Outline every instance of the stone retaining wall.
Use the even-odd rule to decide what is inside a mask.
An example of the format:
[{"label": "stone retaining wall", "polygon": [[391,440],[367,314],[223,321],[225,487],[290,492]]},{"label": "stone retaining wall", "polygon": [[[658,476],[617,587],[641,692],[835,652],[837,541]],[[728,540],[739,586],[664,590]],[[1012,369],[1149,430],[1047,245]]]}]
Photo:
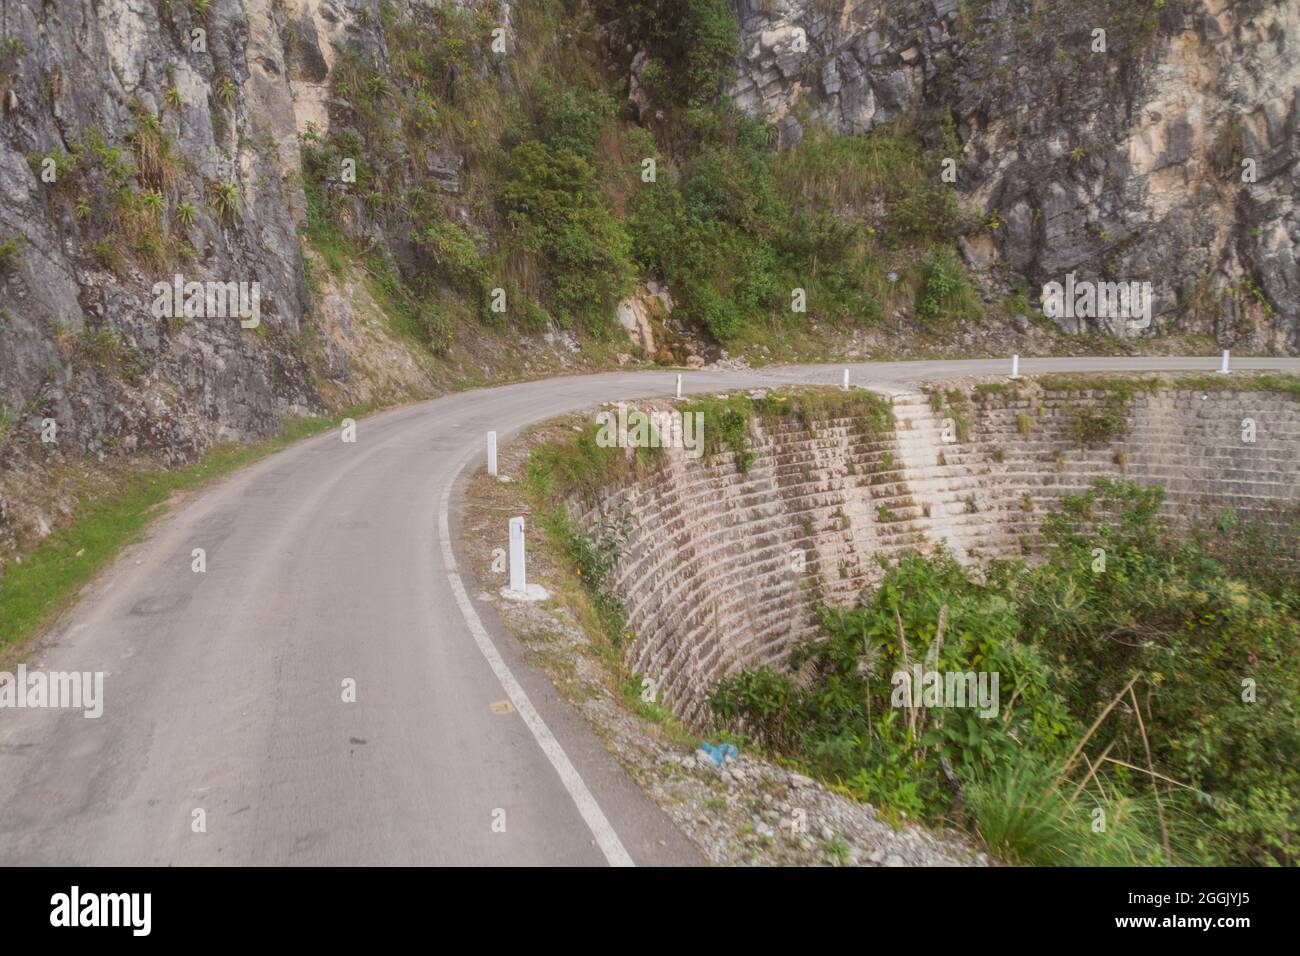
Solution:
[{"label": "stone retaining wall", "polygon": [[[707,714],[706,692],[721,676],[745,666],[780,663],[793,644],[814,633],[816,604],[849,605],[882,574],[880,562],[909,548],[944,543],[963,561],[1033,553],[1039,521],[1060,495],[1084,491],[1097,476],[1123,477],[1164,486],[1171,517],[1231,507],[1243,514],[1267,515],[1276,504],[1300,502],[1300,399],[1283,393],[1172,390],[1138,393],[1129,401],[1126,436],[1081,448],[1074,439],[1074,423],[1081,410],[1104,408],[1107,392],[1052,390],[1027,385],[1006,393],[961,389],[963,398],[937,410],[923,391],[893,394],[894,430],[873,434],[862,420],[834,419],[804,423],[792,416],[766,424],[751,422],[752,465],[742,474],[732,452],[696,461],[670,449],[661,472],[606,492],[597,505],[574,515],[590,534],[612,516],[626,516],[631,531],[612,582],[623,596],[635,641],[629,653],[634,670],[657,681],[664,702],[689,722]],[[970,426],[952,441],[945,441],[945,419],[963,419]],[[1255,421],[1255,442],[1243,441],[1243,419]]]}]

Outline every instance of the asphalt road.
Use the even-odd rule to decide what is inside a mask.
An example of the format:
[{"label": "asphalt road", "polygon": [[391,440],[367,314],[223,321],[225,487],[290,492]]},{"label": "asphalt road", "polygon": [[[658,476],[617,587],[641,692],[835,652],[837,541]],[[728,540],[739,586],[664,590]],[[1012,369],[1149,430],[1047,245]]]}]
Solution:
[{"label": "asphalt road", "polygon": [[[296,445],[218,483],[157,524],[84,593],[28,665],[46,671],[104,671],[104,714],[96,720],[66,709],[0,709],[0,864],[681,864],[704,862],[540,674],[524,663],[518,646],[454,568],[461,478],[483,462],[484,431],[495,428],[503,440],[529,423],[601,402],[671,393],[674,372],[637,372],[554,379],[459,394],[362,419],[351,445],[332,432]],[[687,392],[783,383],[839,383],[843,365],[683,374]],[[941,376],[1008,372],[1008,361],[933,362],[852,365],[854,384],[895,384]],[[1020,371],[1215,369],[1218,359],[1024,359]],[[1300,369],[1300,359],[1240,359],[1233,366]],[[194,548],[206,551],[206,573],[191,570]],[[344,702],[344,682],[355,681],[355,702]],[[507,698],[517,705],[506,715],[491,705]]]}]

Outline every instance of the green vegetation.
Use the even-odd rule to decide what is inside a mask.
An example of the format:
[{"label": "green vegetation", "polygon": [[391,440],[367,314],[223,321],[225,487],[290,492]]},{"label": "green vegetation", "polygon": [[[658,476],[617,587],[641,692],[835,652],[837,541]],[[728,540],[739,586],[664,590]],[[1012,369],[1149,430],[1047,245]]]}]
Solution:
[{"label": "green vegetation", "polygon": [[209,183],[209,203],[219,219],[227,221],[233,221],[239,210],[240,203],[238,187],[234,183],[216,181]]},{"label": "green vegetation", "polygon": [[1154,377],[1138,378],[1101,374],[1075,373],[1073,374],[1049,374],[1038,377],[1038,381],[1044,390],[1053,391],[1088,391],[1113,393],[1128,401],[1138,394],[1157,391],[1166,386],[1162,378]]},{"label": "green vegetation", "polygon": [[128,138],[132,149],[136,173],[141,185],[169,193],[174,187],[183,165],[169,136],[163,131],[160,119],[154,115],[139,101],[135,100],[131,105],[136,124],[135,128]]},{"label": "green vegetation", "polygon": [[[159,121],[139,100],[133,100],[129,105],[136,124],[122,145],[110,145],[98,129],[89,127],[67,152],[61,149],[28,156],[30,167],[44,186],[49,203],[72,209],[91,258],[101,267],[120,273],[133,261],[149,272],[193,258],[194,253],[184,236],[170,230],[167,215],[169,197],[173,197],[190,169]],[[53,168],[53,182],[45,182],[45,169]]]},{"label": "green vegetation", "polygon": [[1181,389],[1205,391],[1245,391],[1254,390],[1278,393],[1300,398],[1300,375],[1288,373],[1261,373],[1247,374],[1235,373],[1231,375],[1208,374],[1204,375],[1182,375],[1174,377],[1171,386]]},{"label": "green vegetation", "polygon": [[[342,49],[332,79],[342,113],[328,137],[304,137],[303,178],[308,204],[307,238],[333,272],[361,259],[398,279],[418,311],[433,303],[452,330],[462,322],[507,323],[531,332],[555,324],[596,340],[610,335],[617,301],[635,289],[638,279],[667,281],[682,321],[720,343],[739,348],[802,332],[821,322],[839,326],[874,322],[893,310],[919,307],[937,335],[948,321],[979,319],[983,309],[951,247],[961,228],[954,193],[938,176],[939,153],[955,139],[950,116],[910,117],[862,136],[838,137],[810,125],[799,145],[779,152],[773,128],[747,118],[722,96],[739,48],[735,9],[727,0],[645,0],[577,6],[556,0],[542,0],[519,11],[513,55],[503,58],[490,49],[493,9],[380,10],[390,61],[372,64],[362,45]],[[640,83],[653,108],[636,124],[619,115],[606,44],[590,38],[633,31],[649,54]],[[399,266],[367,239],[377,230],[410,237],[420,256]],[[450,154],[464,159],[454,191],[446,183],[444,160]],[[676,346],[668,334],[655,360],[671,361]],[[489,292],[504,291],[505,311],[488,309]],[[341,175],[343,161],[355,163],[355,181]]]},{"label": "green vegetation", "polygon": [[136,381],[146,370],[144,357],[138,349],[124,341],[120,332],[111,328],[94,329],[83,327],[75,333],[61,333],[57,339],[69,348],[74,364],[90,365],[110,375],[129,381]]},{"label": "green vegetation", "polygon": [[953,437],[956,441],[964,443],[970,439],[972,425],[968,407],[968,400],[965,391],[959,388],[946,389],[931,387],[926,387],[931,407],[938,417],[951,419],[955,433]]},{"label": "green vegetation", "polygon": [[[595,425],[590,425],[569,439],[539,446],[529,459],[524,477],[525,487],[549,544],[573,567],[594,610],[598,627],[609,647],[621,647],[626,631],[622,598],[611,588],[609,579],[622,552],[630,528],[626,520],[607,520],[592,534],[585,533],[569,515],[566,500],[576,495],[591,495],[653,465],[642,448],[629,457],[622,448],[598,446]],[[611,654],[608,663],[621,668],[617,654]]]},{"label": "green vegetation", "polygon": [[1089,403],[1081,403],[1074,410],[1074,415],[1071,425],[1071,434],[1075,444],[1084,445],[1110,442],[1126,434],[1128,429],[1129,400],[1121,393],[1112,391],[1105,394],[1099,406]]},{"label": "green vegetation", "polygon": [[[640,270],[667,280],[688,319],[724,343],[758,331],[801,327],[811,317],[848,325],[875,322],[899,292],[886,274],[898,250],[921,251],[943,246],[955,236],[957,218],[953,194],[937,184],[937,160],[923,152],[916,129],[900,122],[862,137],[834,137],[814,132],[792,149],[776,153],[772,130],[726,104],[684,112],[676,122],[680,178],[661,176],[638,191],[630,207],[633,255]],[[925,284],[921,313],[927,318],[977,318],[981,312],[959,263],[950,253],[933,252],[919,280],[914,276],[902,282]],[[884,216],[877,220],[873,204],[883,198]]]},{"label": "green vegetation", "polygon": [[191,203],[184,202],[177,205],[175,212],[177,221],[183,228],[189,228],[193,226],[197,219],[197,210]]},{"label": "green vegetation", "polygon": [[839,418],[861,419],[872,434],[887,431],[893,423],[889,400],[872,391],[806,388],[774,391],[756,398],[741,394],[691,400],[680,409],[685,414],[702,413],[704,425],[704,453],[707,458],[725,450],[734,453],[739,471],[747,471],[754,461],[754,452],[749,448],[750,422],[755,419],[768,423],[792,416],[806,427],[816,422]]},{"label": "green vegetation", "polygon": [[942,317],[959,320],[974,320],[982,317],[982,309],[974,291],[965,278],[961,265],[951,251],[944,249],[933,253],[926,264],[917,307],[918,314],[926,319],[933,320]]},{"label": "green vegetation", "polygon": [[0,239],[0,277],[16,269],[21,262],[23,246],[26,240],[20,235],[13,235]]},{"label": "green vegetation", "polygon": [[[872,434],[890,430],[893,421],[889,400],[873,391],[803,388],[775,391],[755,398],[742,394],[684,400],[676,404],[676,412],[682,415],[702,414],[704,459],[729,451],[735,455],[738,469],[745,471],[752,463],[754,455],[749,439],[752,421],[771,423],[790,416],[804,424],[838,418],[859,418]],[[529,470],[533,484],[543,500],[553,503],[576,497],[589,502],[602,490],[646,474],[659,467],[658,449],[641,447],[631,450],[597,444],[598,425],[589,422],[572,436],[538,447],[531,456]]]},{"label": "green vegetation", "polygon": [[[54,192],[67,189],[76,171],[77,163],[77,156],[59,147],[47,154],[36,153],[29,155],[29,164],[35,176],[49,189]],[[46,183],[47,168],[53,173],[53,182]]]},{"label": "green vegetation", "polygon": [[530,485],[550,505],[559,505],[567,498],[578,496],[588,500],[605,488],[615,486],[627,477],[636,474],[636,467],[644,468],[651,462],[647,450],[637,449],[639,454],[628,456],[625,449],[614,447],[603,447],[597,443],[598,426],[589,422],[581,431],[564,441],[546,444],[534,451],[529,463],[528,472]]},{"label": "green vegetation", "polygon": [[1044,375],[1038,380],[1045,391],[1083,392],[1085,397],[1074,405],[1070,431],[1073,440],[1077,445],[1103,444],[1124,436],[1128,430],[1129,411],[1134,397],[1141,393],[1153,392],[1167,386],[1161,378],[1144,378],[1100,375]]},{"label": "green vegetation", "polygon": [[710,103],[719,95],[730,78],[735,59],[739,53],[739,32],[734,9],[728,0],[598,0],[596,5],[602,20],[625,18],[626,31],[642,39],[651,53],[643,75],[643,83],[654,101],[665,106],[695,107]]},{"label": "green vegetation", "polygon": [[0,101],[4,100],[10,91],[17,87],[17,62],[29,52],[24,43],[16,37],[6,36],[0,46]]},{"label": "green vegetation", "polygon": [[[722,723],[896,814],[968,825],[1001,855],[1030,864],[1295,864],[1300,861],[1300,597],[1294,544],[1300,516],[1292,513],[1282,527],[1241,522],[1231,514],[1188,535],[1158,518],[1163,491],[1124,482],[1100,481],[1086,494],[1068,497],[1041,527],[1046,549],[1041,566],[996,561],[977,576],[945,553],[904,556],[856,609],[823,612],[824,638],[794,650],[789,674],[762,667],[720,681],[711,698]],[[892,674],[919,664],[927,671],[999,673],[998,700],[987,720],[972,709],[895,705]],[[1272,561],[1282,565],[1276,573],[1256,573]]]},{"label": "green vegetation", "polygon": [[734,453],[738,469],[743,472],[748,470],[755,455],[749,447],[750,424],[755,412],[754,400],[744,395],[730,395],[725,397],[715,397],[692,399],[682,410],[685,415],[700,413],[704,425],[703,442],[706,461],[724,450]]},{"label": "green vegetation", "polygon": [[230,77],[225,74],[216,79],[214,86],[214,92],[218,101],[223,108],[228,109],[232,106],[238,94],[238,89]]},{"label": "green vegetation", "polygon": [[514,148],[508,157],[500,204],[523,249],[544,260],[549,284],[547,291],[553,314],[563,327],[578,319],[596,336],[604,334],[618,299],[632,289],[632,272],[628,259],[630,242],[623,227],[605,208],[591,161],[567,148],[530,140]]},{"label": "green vegetation", "polygon": [[7,404],[0,404],[0,451],[7,445],[17,423],[16,409],[12,408]]},{"label": "green vegetation", "polygon": [[395,268],[389,260],[375,255],[364,261],[368,274],[368,286],[372,295],[381,306],[397,333],[426,346],[435,354],[443,355],[450,346],[452,337],[451,321],[441,304],[437,300],[417,296],[399,277]]},{"label": "green vegetation", "polygon": [[277,438],[257,444],[218,446],[207,453],[199,462],[176,470],[151,470],[125,480],[111,497],[84,501],[70,522],[54,531],[19,562],[8,564],[0,577],[0,651],[19,646],[73,600],[81,587],[103,568],[154,519],[165,512],[170,494],[194,488],[277,451],[302,438],[335,427],[344,417],[359,417],[366,410],[358,407],[331,418],[290,420]]}]

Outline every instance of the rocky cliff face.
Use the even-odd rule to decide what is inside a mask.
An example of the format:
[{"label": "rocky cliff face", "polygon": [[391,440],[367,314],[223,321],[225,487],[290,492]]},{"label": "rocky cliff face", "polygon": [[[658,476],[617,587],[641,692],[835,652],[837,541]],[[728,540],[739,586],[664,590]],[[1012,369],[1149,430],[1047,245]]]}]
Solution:
[{"label": "rocky cliff face", "polygon": [[[0,449],[11,459],[19,439],[37,447],[45,421],[54,420],[65,453],[147,452],[167,462],[191,458],[214,440],[265,435],[286,415],[429,390],[431,353],[446,349],[451,323],[441,305],[459,310],[461,356],[490,334],[478,315],[483,284],[538,288],[536,256],[519,255],[484,177],[525,115],[520,75],[532,84],[579,34],[599,33],[580,3],[521,6],[497,0],[6,0],[0,31]],[[741,49],[733,95],[746,110],[772,120],[787,146],[818,125],[851,135],[907,116],[940,153],[950,152],[969,219],[960,247],[991,290],[1036,289],[1067,274],[1153,282],[1157,313],[1149,331],[1188,330],[1215,336],[1222,344],[1273,350],[1300,349],[1297,184],[1300,0],[968,0],[737,0]],[[327,206],[350,255],[379,255],[399,280],[426,285],[427,299],[399,302],[422,344],[411,350],[392,329],[393,302],[375,304],[369,280],[314,267],[300,240],[313,201]],[[155,286],[177,280],[258,289],[257,327],[219,308],[159,308]],[[582,360],[574,337],[537,309],[513,320],[530,359],[549,348],[555,366]],[[663,357],[653,324],[672,291],[625,300],[617,315],[645,355]],[[569,80],[618,93],[616,72],[591,62]],[[370,180],[351,189],[339,166],[349,143]],[[493,362],[474,356],[469,372],[491,380]],[[498,57],[487,48],[498,27],[511,53]],[[1106,30],[1106,52],[1093,52],[1095,30]],[[618,207],[626,188],[603,185]],[[638,38],[618,45],[632,60]]]},{"label": "rocky cliff face", "polygon": [[[124,446],[183,457],[215,437],[265,434],[284,413],[319,410],[299,339],[310,305],[297,233],[303,202],[294,178],[297,161],[293,94],[279,30],[285,19],[284,6],[263,0],[244,3],[67,2],[7,4],[3,80],[8,100],[0,128],[0,239],[17,240],[14,258],[0,280],[5,319],[0,344],[0,401],[23,421],[48,418],[58,421],[60,442],[93,452]],[[186,281],[258,284],[261,327],[245,329],[237,317],[154,314],[154,283],[173,284],[177,274]]]},{"label": "rocky cliff face", "polygon": [[[1142,335],[1176,328],[1211,335],[1222,344],[1291,351],[1300,346],[1300,268],[1295,253],[1300,234],[1300,1],[1280,0],[739,0],[743,47],[734,95],[743,108],[777,122],[783,143],[795,142],[814,123],[852,134],[911,113],[926,117],[936,141],[950,116],[957,136],[947,145],[956,164],[956,186],[978,226],[962,242],[967,262],[1009,288],[1026,283],[1035,302],[1039,287],[1073,272],[1081,279],[1150,281],[1155,295],[1154,320]],[[1072,322],[1070,331],[1109,331],[1102,322]]]}]

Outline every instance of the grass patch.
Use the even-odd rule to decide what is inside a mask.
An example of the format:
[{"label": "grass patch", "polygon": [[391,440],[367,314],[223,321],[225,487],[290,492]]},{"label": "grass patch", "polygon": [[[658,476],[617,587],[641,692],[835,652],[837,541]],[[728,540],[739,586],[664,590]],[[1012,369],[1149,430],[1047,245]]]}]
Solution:
[{"label": "grass patch", "polygon": [[1288,373],[1267,373],[1247,376],[1210,374],[1179,376],[1172,381],[1172,388],[1206,391],[1261,391],[1281,393],[1300,398],[1300,375]]},{"label": "grass patch", "polygon": [[925,387],[931,408],[941,418],[952,419],[956,441],[962,444],[970,440],[972,424],[968,409],[968,400],[965,392],[959,388],[951,388]]},{"label": "grass patch", "polygon": [[1045,391],[1087,391],[1106,392],[1119,395],[1127,401],[1141,393],[1155,392],[1167,386],[1161,378],[1139,378],[1108,375],[1096,375],[1085,373],[1070,373],[1039,376],[1038,382]]},{"label": "grass patch", "polygon": [[646,473],[656,460],[652,449],[638,449],[630,456],[625,448],[603,447],[597,443],[598,425],[591,421],[567,439],[547,443],[534,450],[527,466],[526,482],[538,501],[553,504],[575,496],[590,500],[603,489],[617,485],[629,477]]},{"label": "grass patch", "polygon": [[704,416],[704,452],[706,459],[726,450],[736,454],[737,467],[744,473],[753,463],[756,454],[749,445],[750,423],[755,419],[770,425],[784,418],[797,419],[804,428],[811,428],[815,423],[836,419],[861,419],[872,434],[892,430],[893,422],[890,400],[876,393],[860,389],[845,391],[833,387],[776,391],[756,398],[738,394],[692,400],[681,409],[684,414],[699,412]]},{"label": "grass patch", "polygon": [[1100,405],[1082,404],[1076,407],[1071,425],[1071,434],[1075,444],[1084,445],[1108,442],[1124,436],[1128,431],[1129,400],[1119,392],[1106,393]]}]

